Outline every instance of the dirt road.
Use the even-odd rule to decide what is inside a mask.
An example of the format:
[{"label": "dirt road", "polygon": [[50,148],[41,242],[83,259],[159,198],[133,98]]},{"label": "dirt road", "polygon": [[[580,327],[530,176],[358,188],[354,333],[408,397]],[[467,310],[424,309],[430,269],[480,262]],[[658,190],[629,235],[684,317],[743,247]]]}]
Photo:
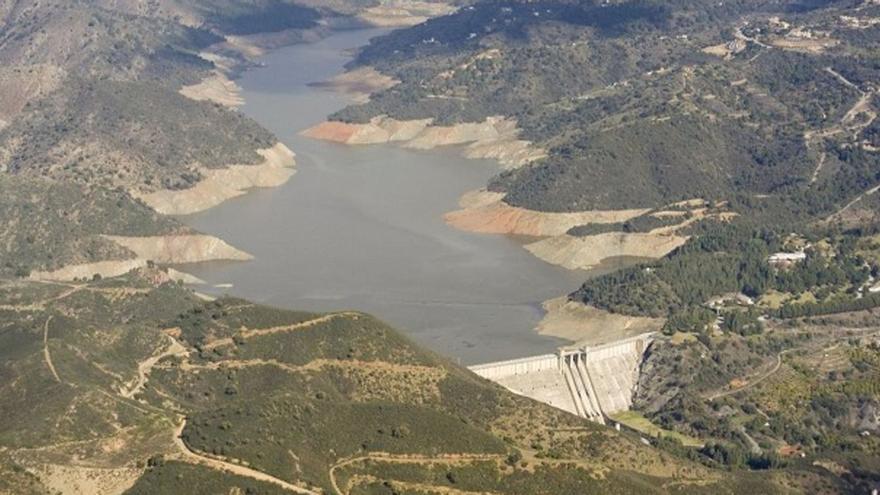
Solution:
[{"label": "dirt road", "polygon": [[271,483],[291,492],[307,495],[321,495],[321,492],[311,490],[294,485],[288,482],[254,469],[240,465],[205,456],[190,449],[183,440],[181,436],[186,424],[186,420],[184,417],[174,432],[174,441],[182,458],[184,461],[205,466],[210,468],[261,481]]},{"label": "dirt road", "polygon": [[44,325],[44,337],[43,339],[44,349],[43,349],[45,361],[48,367],[55,379],[59,383],[63,383],[59,376],[55,368],[51,359],[51,356],[48,345],[48,336],[49,326],[54,316],[49,316],[46,321]]},{"label": "dirt road", "polygon": [[375,460],[407,464],[459,464],[478,461],[497,461],[502,459],[506,456],[499,454],[453,454],[436,456],[404,455],[396,455],[377,452],[351,458],[338,462],[332,466],[329,472],[329,476],[333,489],[337,495],[348,495],[347,491],[341,490],[336,481],[335,471],[341,468],[359,462],[367,460]]}]

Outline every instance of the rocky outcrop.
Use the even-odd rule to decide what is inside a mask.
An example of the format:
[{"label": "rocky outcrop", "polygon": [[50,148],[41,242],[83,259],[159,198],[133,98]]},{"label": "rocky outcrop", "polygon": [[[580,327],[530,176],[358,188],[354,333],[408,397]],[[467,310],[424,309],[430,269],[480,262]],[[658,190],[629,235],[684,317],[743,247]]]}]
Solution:
[{"label": "rocky outcrop", "polygon": [[565,234],[548,238],[526,245],[526,249],[539,258],[550,263],[570,269],[591,269],[601,264],[604,259],[619,257],[660,258],[686,242],[688,237],[671,234],[638,233],[610,232],[590,236],[578,237]]},{"label": "rocky outcrop", "polygon": [[[231,246],[220,239],[209,235],[193,234],[143,237],[103,236],[134,253],[134,258],[119,260],[109,260],[65,266],[54,271],[33,271],[29,278],[33,280],[42,280],[65,281],[76,279],[93,278],[96,274],[104,277],[110,277],[122,275],[132,270],[146,266],[151,262],[162,264],[172,264],[222,260],[250,260],[252,256]],[[191,280],[185,277],[178,277],[187,280]]]},{"label": "rocky outcrop", "polygon": [[262,163],[255,165],[234,165],[220,169],[200,169],[203,179],[191,188],[182,190],[162,190],[145,194],[134,192],[135,196],[160,213],[172,215],[179,215],[195,213],[215,206],[228,199],[242,195],[249,189],[255,188],[276,187],[285,183],[295,172],[294,153],[282,143],[277,143],[275,146],[257,151],[264,159]]},{"label": "rocky outcrop", "polygon": [[347,123],[335,121],[325,122],[306,130],[302,134],[308,137],[353,145],[395,143],[407,148],[426,150],[443,146],[464,145],[464,155],[471,158],[494,158],[505,168],[515,168],[546,156],[546,151],[533,146],[531,142],[519,139],[515,121],[501,117],[489,117],[484,122],[458,124],[447,126],[432,126],[432,119],[426,119],[402,121],[385,116],[378,116],[363,124]]},{"label": "rocky outcrop", "polygon": [[463,194],[459,204],[462,209],[445,214],[444,218],[449,225],[463,230],[482,233],[527,235],[532,236],[556,236],[564,234],[573,227],[590,223],[619,223],[643,214],[648,210],[642,209],[574,212],[543,212],[512,206],[503,201],[504,194],[482,190]]},{"label": "rocky outcrop", "polygon": [[568,340],[580,345],[596,345],[610,342],[645,333],[656,331],[662,328],[664,320],[659,318],[637,317],[622,315],[608,312],[582,303],[578,301],[571,301],[565,295],[543,302],[543,308],[547,312],[536,328],[538,333]]}]

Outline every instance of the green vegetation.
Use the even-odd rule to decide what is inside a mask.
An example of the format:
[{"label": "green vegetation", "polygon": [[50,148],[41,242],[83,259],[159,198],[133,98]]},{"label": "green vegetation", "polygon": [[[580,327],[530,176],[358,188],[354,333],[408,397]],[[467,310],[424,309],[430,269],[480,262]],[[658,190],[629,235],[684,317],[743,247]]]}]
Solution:
[{"label": "green vegetation", "polygon": [[[803,477],[842,490],[842,482],[795,470],[781,472],[776,480],[753,480],[746,475],[718,473],[643,446],[638,440],[508,392],[418,347],[375,319],[356,313],[318,315],[267,308],[233,298],[204,303],[156,270],[145,269],[120,278],[66,285],[16,281],[0,284],[0,297],[9,304],[0,313],[0,373],[8,378],[0,389],[0,412],[5,420],[0,430],[0,462],[20,473],[3,479],[5,483],[39,490],[41,477],[25,475],[58,465],[87,477],[88,469],[136,468],[142,473],[129,493],[171,493],[186,486],[205,494],[232,489],[274,494],[276,487],[245,476],[248,471],[227,473],[223,466],[240,466],[307,488],[332,491],[334,484],[348,493],[414,493],[446,487],[511,494],[568,492],[586,489],[606,493],[659,492],[703,493],[704,489],[754,485],[766,494],[784,486],[803,490]],[[184,419],[181,448],[172,435]],[[269,354],[276,347],[286,352]]]},{"label": "green vegetation", "polygon": [[[776,266],[768,260],[771,254],[789,249],[783,236],[768,230],[754,230],[746,226],[718,225],[708,228],[663,260],[633,267],[587,281],[574,296],[587,303],[616,312],[636,315],[669,316],[688,311],[692,317],[695,310],[715,296],[732,293],[741,293],[750,298],[757,298],[770,291],[797,294],[812,290],[816,303],[785,304],[774,313],[783,317],[848,311],[872,307],[877,301],[873,294],[866,294],[865,285],[878,270],[865,256],[861,232],[852,232],[804,240],[805,260]],[[684,330],[677,321],[674,330]],[[855,299],[856,295],[864,292],[866,297]],[[706,323],[704,316],[697,321]]]},{"label": "green vegetation", "polygon": [[[873,36],[863,32],[858,42],[847,40],[854,30],[840,22],[840,14],[855,15],[848,4],[834,4],[821,9],[795,9],[797,3],[624,1],[607,4],[560,0],[537,2],[481,2],[451,15],[378,38],[360,52],[355,65],[371,65],[403,82],[363,104],[349,107],[330,118],[358,122],[383,113],[401,119],[432,117],[440,124],[475,121],[499,114],[516,119],[525,138],[550,151],[548,158],[528,167],[505,172],[492,181],[489,188],[506,193],[506,202],[535,210],[560,211],[654,207],[689,198],[720,200],[762,194],[827,210],[843,204],[877,182],[870,165],[876,158],[862,153],[863,125],[844,117],[864,93],[872,91],[868,84],[877,66],[876,54],[862,48],[862,43],[877,44]],[[765,20],[751,21],[743,36],[759,36],[764,44],[789,35],[797,25],[840,41],[817,53],[760,46],[746,41],[741,51],[726,58],[702,52],[703,48],[730,42],[747,15],[780,15],[791,26],[785,30]],[[811,188],[810,184],[820,152],[827,152],[828,167]],[[805,134],[827,130],[824,138],[806,138]],[[856,137],[832,130],[850,128]]]},{"label": "green vegetation", "polygon": [[7,276],[26,276],[33,270],[52,270],[64,265],[130,257],[132,253],[103,238],[100,234],[144,236],[188,231],[174,220],[160,216],[122,191],[99,188],[86,188],[75,185],[0,174],[0,221],[5,227],[0,236],[0,274]]},{"label": "green vegetation", "polygon": [[878,443],[866,432],[874,429],[873,411],[879,406],[876,381],[876,315],[853,313],[828,319],[807,321],[799,325],[773,325],[767,335],[745,338],[734,335],[703,336],[687,343],[656,342],[649,353],[636,399],[636,408],[656,425],[701,439],[706,445],[698,453],[683,451],[672,442],[658,445],[710,464],[765,469],[804,462],[802,458],[817,460],[830,459],[842,465],[860,466],[873,463],[880,452]]},{"label": "green vegetation", "polygon": [[145,474],[124,494],[129,495],[150,495],[158,493],[187,493],[195,495],[210,495],[229,492],[251,494],[284,495],[290,492],[276,485],[241,476],[220,472],[201,466],[174,461],[160,461],[146,470]]}]

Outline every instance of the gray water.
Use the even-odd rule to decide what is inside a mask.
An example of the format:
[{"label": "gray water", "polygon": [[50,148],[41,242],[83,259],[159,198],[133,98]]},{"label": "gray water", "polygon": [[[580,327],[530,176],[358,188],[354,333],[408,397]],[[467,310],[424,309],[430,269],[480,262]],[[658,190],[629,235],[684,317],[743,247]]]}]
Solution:
[{"label": "gray water", "polygon": [[339,33],[317,43],[288,47],[266,54],[263,67],[247,71],[239,81],[247,103],[241,110],[274,133],[297,154],[297,173],[282,187],[254,191],[200,214],[184,217],[184,221],[198,230],[221,237],[229,243],[256,256],[253,262],[191,264],[184,269],[214,285],[232,283],[232,288],[198,288],[208,293],[226,293],[273,305],[309,311],[360,310],[374,314],[433,350],[468,364],[549,352],[565,342],[536,334],[533,329],[542,316],[540,302],[572,291],[585,279],[585,273],[574,273],[545,263],[530,255],[517,240],[503,236],[466,233],[450,228],[442,221],[442,214],[456,208],[460,194],[483,186],[499,170],[495,162],[463,159],[453,151],[417,152],[384,145],[351,147],[302,138],[298,132],[324,120],[327,115],[349,103],[346,97],[307,85],[341,73],[351,51],[382,31],[368,30]]}]

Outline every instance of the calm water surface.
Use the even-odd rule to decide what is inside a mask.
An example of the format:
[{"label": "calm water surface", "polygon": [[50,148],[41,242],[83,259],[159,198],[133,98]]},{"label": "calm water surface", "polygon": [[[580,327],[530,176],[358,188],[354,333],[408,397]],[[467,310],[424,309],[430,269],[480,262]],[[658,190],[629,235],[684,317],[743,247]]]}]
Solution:
[{"label": "calm water surface", "polygon": [[232,288],[199,288],[213,294],[227,293],[267,304],[312,311],[355,309],[375,314],[433,350],[469,364],[548,352],[564,342],[537,335],[532,329],[541,317],[540,302],[574,290],[586,276],[549,265],[531,256],[518,241],[502,236],[471,234],[446,227],[441,215],[455,208],[461,193],[483,186],[498,169],[495,162],[463,159],[450,150],[434,152],[407,151],[390,146],[347,147],[303,138],[297,134],[349,103],[344,96],[307,86],[337,74],[350,58],[350,50],[383,31],[366,30],[341,33],[317,43],[279,49],[264,57],[265,66],[247,72],[239,81],[247,102],[242,110],[275,134],[297,154],[297,174],[283,187],[255,191],[200,214],[183,217],[186,224],[219,237],[257,257],[254,261],[241,263],[210,263],[186,266],[186,270],[214,285],[232,283]]}]

